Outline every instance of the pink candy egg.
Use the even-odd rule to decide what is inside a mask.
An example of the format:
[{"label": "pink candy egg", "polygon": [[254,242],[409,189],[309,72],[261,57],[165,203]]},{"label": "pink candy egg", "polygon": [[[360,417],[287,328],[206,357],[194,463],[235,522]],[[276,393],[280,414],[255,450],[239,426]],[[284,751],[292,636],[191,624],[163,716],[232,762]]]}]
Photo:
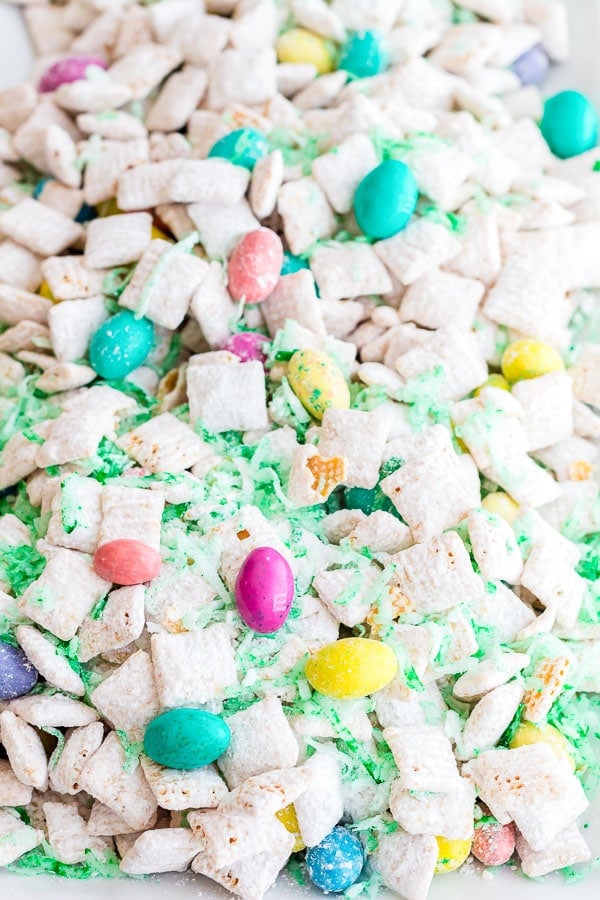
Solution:
[{"label": "pink candy egg", "polygon": [[97,574],[109,582],[120,585],[132,585],[146,582],[157,576],[161,569],[162,561],[160,556],[154,549],[139,541],[131,539],[119,539],[107,543],[98,548],[93,559],[93,566]]},{"label": "pink candy egg", "polygon": [[71,57],[58,61],[47,69],[40,80],[38,89],[42,92],[50,92],[55,90],[63,84],[85,79],[87,67],[96,66],[106,70],[107,64],[103,59],[93,56],[83,56],[79,57]]},{"label": "pink candy egg", "polygon": [[282,627],[288,617],[294,596],[294,583],[293,574],[289,564],[279,552],[270,547],[260,547],[251,552],[242,565],[236,581],[235,596],[239,613],[246,624],[255,631],[264,634],[272,633]]},{"label": "pink candy egg", "polygon": [[283,245],[277,234],[267,228],[261,228],[245,235],[234,249],[230,257],[228,268],[229,292],[236,301],[244,300],[248,303],[258,303],[266,299],[273,291],[278,283],[283,262]]},{"label": "pink candy egg", "polygon": [[511,857],[515,849],[515,831],[513,823],[502,825],[498,823],[481,824],[475,828],[471,851],[473,856],[486,866],[500,866],[507,862]]},{"label": "pink candy egg", "polygon": [[230,336],[221,348],[237,355],[242,362],[257,360],[263,363],[267,358],[262,349],[263,345],[269,340],[266,336],[255,332],[240,332]]}]

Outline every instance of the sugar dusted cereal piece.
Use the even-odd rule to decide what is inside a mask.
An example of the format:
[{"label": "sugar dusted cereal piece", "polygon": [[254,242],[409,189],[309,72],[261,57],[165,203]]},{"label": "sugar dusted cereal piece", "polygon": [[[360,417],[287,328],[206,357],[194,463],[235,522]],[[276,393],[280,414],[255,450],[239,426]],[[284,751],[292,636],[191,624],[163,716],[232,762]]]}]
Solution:
[{"label": "sugar dusted cereal piece", "polygon": [[[129,657],[91,693],[92,701],[105,719],[109,721],[116,730],[124,732],[131,741],[139,741],[143,736],[146,726],[160,712],[161,706],[158,698],[150,655],[143,650],[139,650]],[[86,642],[86,634],[84,629],[83,636],[85,642],[82,656],[87,657],[90,651],[91,635]],[[119,600],[113,599],[113,610]],[[112,647],[117,647],[120,641],[116,640]]]},{"label": "sugar dusted cereal piece", "polygon": [[98,218],[89,223],[86,234],[85,259],[88,266],[93,269],[110,268],[139,260],[150,243],[151,237],[151,216],[146,213],[132,213],[121,215]]},{"label": "sugar dusted cereal piece", "polygon": [[260,224],[253,214],[249,204],[243,199],[236,203],[226,205],[210,202],[196,202],[188,205],[188,213],[195,225],[198,232],[200,241],[209,258],[223,260],[228,257],[234,247],[244,235],[259,228]]},{"label": "sugar dusted cereal piece", "polygon": [[210,109],[221,110],[231,102],[236,102],[248,105],[259,105],[272,98],[276,92],[276,63],[274,50],[269,47],[256,49],[250,48],[225,50],[212,62],[209,72],[209,82],[208,105]]},{"label": "sugar dusted cereal piece", "polygon": [[112,842],[105,837],[94,836],[87,833],[86,822],[78,812],[76,806],[58,801],[44,802],[42,807],[45,817],[48,834],[48,840],[53,854],[61,862],[68,864],[77,864],[85,861],[87,851],[100,854],[110,849]]},{"label": "sugar dusted cereal piece", "polygon": [[213,364],[190,367],[187,373],[187,385],[190,408],[190,418],[193,423],[200,421],[209,431],[218,432],[231,430],[246,431],[251,429],[264,428],[267,424],[264,369],[258,360],[245,363]]},{"label": "sugar dusted cereal piece", "polygon": [[33,199],[27,198],[16,206],[0,215],[0,230],[5,234],[39,255],[44,257],[58,254],[74,243],[82,234],[81,226],[56,211]]},{"label": "sugar dusted cereal piece", "polygon": [[202,849],[201,843],[188,828],[169,828],[143,832],[136,840],[132,847],[123,856],[120,867],[123,872],[132,875],[139,875],[164,872],[182,872],[186,871],[190,863]]},{"label": "sugar dusted cereal piece", "polygon": [[284,178],[284,164],[282,152],[277,149],[258,160],[253,169],[249,197],[252,210],[257,219],[261,220],[271,215],[276,206],[278,194]]},{"label": "sugar dusted cereal piece", "polygon": [[[104,140],[90,157],[86,165],[84,176],[84,199],[87,204],[94,205],[114,197],[117,191],[120,176],[130,168],[143,166],[149,160],[149,144],[147,138],[141,138],[130,140]],[[139,194],[138,184],[140,180],[139,174],[132,190]],[[144,208],[143,201],[139,207],[133,206],[133,209]],[[119,203],[119,209],[124,208]]]},{"label": "sugar dusted cereal piece", "polygon": [[293,801],[303,842],[309,847],[320,843],[338,822],[344,813],[340,760],[337,755],[324,749],[316,752],[304,765],[304,769],[312,778],[306,790]]},{"label": "sugar dusted cereal piece", "polygon": [[496,744],[512,720],[523,697],[524,689],[519,681],[515,680],[498,687],[487,693],[473,708],[463,730],[460,757],[465,758],[475,756],[482,751],[489,749]]},{"label": "sugar dusted cereal piece", "polygon": [[322,297],[324,301],[338,300],[358,295],[384,295],[390,293],[393,288],[392,281],[385,267],[369,245],[358,243],[337,243],[331,242],[324,246],[319,246],[311,256],[310,264]]},{"label": "sugar dusted cereal piece", "polygon": [[457,679],[454,685],[453,692],[456,697],[463,700],[473,700],[504,684],[528,666],[530,659],[527,654],[510,652],[502,652],[494,659],[485,659]]},{"label": "sugar dusted cereal piece", "polygon": [[188,426],[170,413],[162,413],[139,426],[119,439],[118,445],[128,453],[138,464],[152,472],[180,472],[190,468],[198,461],[212,452],[200,437]]},{"label": "sugar dusted cereal piece", "polygon": [[313,172],[317,181],[325,193],[335,212],[343,214],[349,212],[352,208],[356,189],[364,177],[378,165],[378,159],[372,142],[366,135],[357,134],[348,138],[337,147],[335,153],[329,153],[316,158],[313,164]]},{"label": "sugar dusted cereal piece", "polygon": [[238,166],[224,159],[213,158],[209,159],[182,161],[168,187],[168,192],[172,200],[186,203],[203,202],[230,205],[239,202],[243,197],[249,183],[249,171],[242,166]]},{"label": "sugar dusted cereal piece", "polygon": [[551,659],[541,659],[534,668],[533,673],[527,683],[527,688],[524,698],[526,718],[530,721],[537,722],[544,720],[552,705],[561,692],[567,680],[572,661],[568,656],[564,656]]},{"label": "sugar dusted cereal piece", "polygon": [[346,458],[341,456],[325,457],[312,445],[304,445],[296,448],[293,455],[288,485],[288,496],[292,504],[296,506],[311,506],[325,501],[330,495],[332,491],[347,479],[348,466]]},{"label": "sugar dusted cereal piece", "polygon": [[87,618],[78,631],[79,645],[78,658],[84,663],[102,653],[123,647],[135,641],[140,635],[144,626],[144,605],[145,591],[143,585],[134,585],[120,588],[111,592],[99,618]]},{"label": "sugar dusted cereal piece", "polygon": [[442,270],[433,270],[411,284],[401,300],[400,313],[402,321],[412,321],[422,327],[436,329],[451,323],[462,329],[469,329],[473,323],[478,305],[484,294],[484,285],[473,279],[466,279]]},{"label": "sugar dusted cereal piece", "polygon": [[11,709],[24,720],[35,727],[76,727],[88,725],[99,717],[95,710],[83,703],[61,694],[57,693],[50,695],[32,695],[20,697],[15,700],[11,701]]},{"label": "sugar dusted cereal piece", "polygon": [[399,770],[402,783],[406,789],[414,791],[453,792],[460,784],[460,778],[450,742],[441,729],[433,726],[406,726],[402,728],[388,728],[384,730],[384,738],[389,745]]},{"label": "sugar dusted cereal piece", "polygon": [[513,386],[512,394],[520,403],[523,409],[523,426],[526,436],[526,448],[529,453],[567,439],[573,432],[573,392],[571,380],[565,372],[553,372],[537,378],[523,380]]},{"label": "sugar dusted cereal piece", "polygon": [[378,842],[378,846],[373,855],[373,862],[387,887],[393,891],[405,893],[415,900],[422,900],[427,896],[433,877],[439,853],[437,842],[433,836],[410,835],[401,829],[393,833],[381,835]]},{"label": "sugar dusted cereal piece", "polygon": [[540,877],[556,870],[588,861],[591,857],[591,852],[577,824],[573,823],[562,831],[545,847],[541,850],[536,851],[532,849],[522,834],[517,833],[516,840],[516,848],[520,859],[523,873],[529,877],[534,878]]},{"label": "sugar dusted cereal piece", "polygon": [[0,810],[0,865],[6,866],[15,861],[25,853],[37,847],[44,839],[44,832],[31,827],[5,810]]},{"label": "sugar dusted cereal piece", "polygon": [[85,692],[85,687],[81,678],[70,665],[65,657],[59,654],[55,645],[40,633],[35,627],[27,625],[20,625],[15,632],[20,645],[28,658],[49,684],[63,691],[81,697]]},{"label": "sugar dusted cereal piece", "polygon": [[344,482],[349,486],[367,488],[372,488],[377,482],[384,449],[388,434],[388,424],[384,417],[375,412],[366,412],[358,410],[345,410],[331,407],[324,412],[319,444],[320,452],[329,455],[344,455],[348,461],[348,472]]},{"label": "sugar dusted cereal piece", "polygon": [[161,518],[164,505],[164,498],[156,492],[137,488],[130,488],[120,485],[105,485],[101,498],[102,517],[98,534],[98,546],[122,539],[139,540],[158,551],[160,547]]},{"label": "sugar dusted cereal piece", "polygon": [[331,237],[335,229],[335,218],[333,212],[323,191],[314,179],[307,177],[284,184],[279,191],[277,209],[283,220],[285,236],[292,253],[301,254],[307,251],[316,240]]},{"label": "sugar dusted cereal piece", "polygon": [[505,581],[511,584],[517,584],[523,569],[523,564],[513,530],[507,522],[499,516],[489,513],[484,510],[470,510],[468,517],[468,530],[474,556],[482,576],[487,581]]},{"label": "sugar dusted cereal piece", "polygon": [[274,337],[279,329],[285,326],[286,320],[292,319],[302,326],[310,329],[317,334],[325,336],[326,330],[323,318],[322,302],[317,296],[314,279],[309,270],[301,270],[294,273],[286,275],[280,278],[274,291],[261,305],[261,310],[269,330],[270,335]]},{"label": "sugar dusted cereal piece", "polygon": [[186,66],[179,72],[170,76],[162,88],[159,95],[152,105],[146,117],[146,124],[149,130],[168,131],[174,131],[184,127],[190,116],[198,106],[205,92],[208,80],[206,72],[202,69]]},{"label": "sugar dusted cereal piece", "polygon": [[30,803],[32,798],[33,788],[22,783],[15,775],[8,760],[0,760],[0,806],[5,807],[25,806]]},{"label": "sugar dusted cereal piece", "polygon": [[47,788],[48,765],[45,750],[36,730],[8,708],[0,713],[0,735],[3,746],[14,774],[22,783],[43,791]]},{"label": "sugar dusted cereal piece", "polygon": [[81,183],[81,171],[78,166],[77,151],[75,143],[67,131],[57,125],[49,125],[45,133],[45,155],[49,171],[65,185],[72,188],[79,188]]},{"label": "sugar dusted cereal piece", "polygon": [[348,627],[355,627],[366,620],[372,609],[371,589],[378,573],[376,569],[368,567],[363,570],[350,568],[344,569],[334,569],[318,573],[313,580],[313,586],[319,597],[326,607],[337,620]]},{"label": "sugar dusted cereal piece", "polygon": [[161,808],[171,810],[200,809],[217,808],[228,792],[227,787],[214,766],[210,765],[193,770],[177,770],[164,767],[142,755],[141,763],[145,776]]},{"label": "sugar dusted cereal piece", "polygon": [[188,705],[200,705],[214,699],[222,699],[226,688],[237,684],[237,670],[228,629],[224,624],[213,625],[201,632],[192,632],[180,634],[156,634],[152,636],[152,653],[156,683],[161,705],[170,708]]},{"label": "sugar dusted cereal piece", "polygon": [[402,778],[397,778],[392,784],[390,799],[390,810],[394,818],[405,831],[413,835],[442,834],[450,840],[470,840],[473,833],[473,807],[475,800],[475,791],[472,785],[464,779],[460,778],[453,787],[452,791],[441,793],[411,791],[404,787]]}]

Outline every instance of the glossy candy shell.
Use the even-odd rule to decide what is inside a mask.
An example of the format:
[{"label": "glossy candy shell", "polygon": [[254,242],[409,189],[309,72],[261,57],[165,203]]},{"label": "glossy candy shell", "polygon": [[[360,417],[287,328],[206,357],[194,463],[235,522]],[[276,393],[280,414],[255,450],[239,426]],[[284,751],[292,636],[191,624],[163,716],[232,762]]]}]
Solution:
[{"label": "glossy candy shell", "polygon": [[144,363],[154,343],[154,327],[151,321],[143,317],[136,320],[133,312],[126,310],[112,317],[101,325],[91,339],[89,351],[90,364],[100,376],[108,380],[122,379]]},{"label": "glossy candy shell", "polygon": [[418,188],[411,170],[403,163],[397,160],[387,160],[379,165],[362,180],[356,191],[354,201],[354,210],[357,222],[362,231],[371,238],[380,240],[394,236],[406,227],[415,209],[418,197]]},{"label": "glossy candy shell", "polygon": [[38,672],[21,649],[3,641],[0,641],[0,700],[10,700],[27,694],[36,684],[38,677]]},{"label": "glossy candy shell", "polygon": [[228,267],[228,290],[235,301],[243,300],[248,303],[258,303],[268,298],[278,285],[283,259],[283,245],[278,235],[269,229],[261,228],[246,234],[235,247],[230,257]]},{"label": "glossy candy shell", "polygon": [[242,362],[257,360],[263,363],[267,358],[262,348],[270,339],[264,335],[254,332],[240,332],[230,336],[221,348],[235,354]]},{"label": "glossy candy shell", "polygon": [[287,376],[290,386],[302,404],[314,418],[321,420],[326,410],[331,407],[340,408],[350,408],[350,392],[342,373],[329,356],[319,351],[306,349],[295,352],[289,363]]},{"label": "glossy candy shell", "polygon": [[101,58],[94,56],[78,56],[60,60],[49,67],[42,76],[39,83],[39,89],[41,93],[54,91],[63,84],[85,79],[87,70],[91,65],[104,69],[108,68],[106,62]]},{"label": "glossy candy shell", "polygon": [[541,131],[551,150],[558,157],[563,159],[576,156],[596,146],[598,135],[598,117],[594,108],[586,96],[576,91],[563,91],[549,98],[545,103],[541,126]]},{"label": "glossy candy shell", "polygon": [[476,825],[471,850],[473,856],[486,866],[497,866],[505,864],[511,857],[515,849],[515,830],[513,824],[503,825],[499,823],[488,823],[480,825]]},{"label": "glossy candy shell", "polygon": [[125,585],[132,585],[147,582],[159,574],[162,564],[161,557],[154,549],[139,541],[131,539],[120,539],[106,543],[97,549],[93,559],[93,565],[96,573],[106,580],[114,584]]},{"label": "glossy candy shell", "polygon": [[213,762],[225,752],[230,742],[230,730],[225,721],[218,716],[204,710],[184,708],[178,708],[167,711],[154,719],[147,726],[144,738],[144,752],[155,762],[172,769],[189,770],[200,768]]},{"label": "glossy candy shell", "polygon": [[209,157],[223,158],[233,163],[249,170],[253,169],[257,161],[268,153],[268,145],[264,135],[256,129],[247,128],[245,129],[238,129],[226,135],[215,143],[209,153]]},{"label": "glossy candy shell", "polygon": [[358,78],[372,77],[384,71],[388,64],[388,56],[384,49],[380,35],[372,31],[362,31],[351,34],[343,46],[339,63],[339,68]]},{"label": "glossy candy shell", "polygon": [[286,559],[276,550],[270,547],[261,547],[251,552],[242,564],[235,584],[235,597],[238,610],[245,623],[256,632],[266,634],[275,632],[284,624],[289,614],[294,596],[294,580],[292,571]]},{"label": "glossy candy shell", "polygon": [[332,43],[314,32],[304,28],[293,28],[281,34],[276,45],[277,55],[279,63],[309,64],[315,66],[317,73],[321,75],[330,72],[335,68],[334,49]]},{"label": "glossy candy shell", "polygon": [[356,836],[342,826],[337,826],[321,842],[307,851],[306,858],[306,864],[309,876],[314,884],[324,891],[337,893],[347,889],[358,879],[364,864],[364,855],[361,842]]},{"label": "glossy candy shell", "polygon": [[346,638],[321,648],[306,663],[305,674],[312,687],[323,695],[338,699],[357,699],[374,693],[385,687],[394,677],[398,668],[396,657],[390,647],[378,641],[364,638]]},{"label": "glossy candy shell", "polygon": [[540,85],[546,78],[550,66],[548,57],[542,46],[538,44],[533,47],[515,60],[511,66],[511,68],[518,77],[523,85]]}]

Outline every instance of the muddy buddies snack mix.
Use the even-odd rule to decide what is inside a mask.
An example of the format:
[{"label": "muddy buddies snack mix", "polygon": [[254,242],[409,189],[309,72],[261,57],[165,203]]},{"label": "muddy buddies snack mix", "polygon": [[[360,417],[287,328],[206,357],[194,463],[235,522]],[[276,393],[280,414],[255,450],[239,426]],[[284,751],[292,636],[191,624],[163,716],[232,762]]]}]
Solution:
[{"label": "muddy buddies snack mix", "polygon": [[533,878],[558,870],[577,879],[592,855],[585,838],[589,801],[600,781],[600,513],[596,465],[600,432],[600,169],[596,114],[587,97],[569,90],[543,102],[539,84],[568,55],[567,12],[562,0],[202,0],[24,2],[22,10],[39,57],[31,81],[0,92],[0,861],[12,871],[81,878],[174,872],[205,876],[246,900],[260,900],[285,868],[298,882],[351,897],[389,889],[407,900],[425,900],[433,879],[459,868],[476,875],[506,864]]}]

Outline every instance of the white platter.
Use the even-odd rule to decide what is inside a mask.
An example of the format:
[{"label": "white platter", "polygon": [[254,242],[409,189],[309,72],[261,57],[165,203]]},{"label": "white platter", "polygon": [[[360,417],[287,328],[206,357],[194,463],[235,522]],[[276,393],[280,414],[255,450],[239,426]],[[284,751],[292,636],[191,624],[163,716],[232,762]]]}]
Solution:
[{"label": "white platter", "polygon": [[[138,880],[104,880],[73,881],[50,877],[25,877],[0,870],[0,900],[106,900],[109,892],[112,900],[188,900],[201,897],[205,900],[223,900],[230,895],[206,879],[182,875]],[[567,884],[559,873],[540,879],[529,879],[504,869],[488,879],[478,874],[467,876],[461,872],[435,878],[428,900],[600,900],[600,867],[584,880]],[[546,93],[551,93],[564,88],[574,88],[584,91],[600,111],[600,0],[566,0],[570,8],[572,57],[568,64],[554,68],[545,86]],[[27,78],[33,57],[18,8],[2,5],[0,9],[0,89],[16,84]],[[269,900],[288,900],[323,897],[322,892],[299,888],[282,877],[268,895]],[[592,809],[580,820],[589,825],[585,833],[595,856],[600,856],[600,794]]]}]

